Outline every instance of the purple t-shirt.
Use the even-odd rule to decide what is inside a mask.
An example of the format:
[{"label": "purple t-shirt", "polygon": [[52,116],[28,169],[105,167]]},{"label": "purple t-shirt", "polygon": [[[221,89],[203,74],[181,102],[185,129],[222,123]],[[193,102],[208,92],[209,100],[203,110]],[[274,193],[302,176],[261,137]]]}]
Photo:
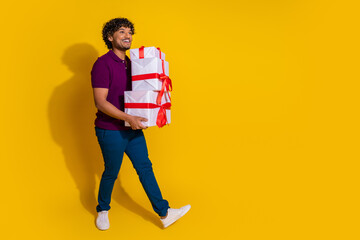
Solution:
[{"label": "purple t-shirt", "polygon": [[[131,64],[130,60],[126,55],[126,60],[121,60],[111,49],[109,52],[102,56],[97,59],[93,66],[91,73],[91,80],[93,88],[109,88],[107,99],[107,101],[111,103],[120,110],[124,112],[124,91],[131,91],[132,84],[131,83]],[[95,125],[100,128],[111,130],[125,130],[132,129],[129,127],[125,127],[123,120],[116,119],[98,110],[96,114]]]}]

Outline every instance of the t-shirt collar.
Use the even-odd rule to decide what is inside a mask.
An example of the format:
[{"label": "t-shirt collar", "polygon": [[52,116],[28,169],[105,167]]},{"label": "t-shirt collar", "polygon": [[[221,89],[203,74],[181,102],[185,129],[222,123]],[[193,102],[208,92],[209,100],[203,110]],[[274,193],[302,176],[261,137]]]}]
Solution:
[{"label": "t-shirt collar", "polygon": [[[113,59],[114,60],[118,62],[123,62],[123,60],[118,57],[112,50],[109,50],[108,54],[109,52],[109,54]],[[128,60],[128,58],[129,57],[125,56],[125,60]]]}]

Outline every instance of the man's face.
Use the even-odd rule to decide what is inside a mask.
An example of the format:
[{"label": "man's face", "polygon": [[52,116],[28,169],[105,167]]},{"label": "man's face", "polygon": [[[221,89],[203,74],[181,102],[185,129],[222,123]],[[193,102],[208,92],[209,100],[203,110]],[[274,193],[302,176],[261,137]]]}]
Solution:
[{"label": "man's face", "polygon": [[133,34],[130,28],[124,27],[120,27],[113,35],[108,37],[108,40],[112,42],[113,48],[115,48],[121,50],[126,50],[130,49],[132,40],[132,34]]}]

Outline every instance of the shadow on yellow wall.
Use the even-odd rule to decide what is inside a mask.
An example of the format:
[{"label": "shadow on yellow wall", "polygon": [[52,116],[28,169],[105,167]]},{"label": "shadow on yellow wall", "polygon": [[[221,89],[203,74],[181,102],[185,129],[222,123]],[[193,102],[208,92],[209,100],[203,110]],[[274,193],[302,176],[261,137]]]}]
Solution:
[{"label": "shadow on yellow wall", "polygon": [[[97,201],[95,191],[97,194],[96,178],[100,179],[103,169],[103,162],[99,146],[96,139],[94,127],[94,123],[96,109],[94,105],[90,77],[91,68],[99,55],[94,47],[85,43],[80,43],[69,47],[65,51],[62,57],[62,61],[74,75],[62,84],[56,87],[51,96],[48,108],[48,113],[52,136],[55,141],[62,149],[66,165],[79,191],[80,200],[84,208],[96,217],[96,209]],[[158,217],[135,202],[128,194],[121,185],[119,179],[114,188],[113,199],[125,208],[160,227],[161,225]]]}]

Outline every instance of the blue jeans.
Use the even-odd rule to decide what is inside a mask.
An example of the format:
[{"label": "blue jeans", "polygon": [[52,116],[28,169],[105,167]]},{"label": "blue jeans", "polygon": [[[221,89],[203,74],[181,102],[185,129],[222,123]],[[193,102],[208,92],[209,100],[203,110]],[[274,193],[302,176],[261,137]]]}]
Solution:
[{"label": "blue jeans", "polygon": [[107,130],[95,127],[96,135],[98,139],[101,149],[105,164],[105,169],[102,175],[99,190],[97,212],[111,209],[110,207],[111,196],[115,180],[116,180],[121,166],[124,153],[125,152],[131,161],[138,175],[142,185],[150,201],[155,212],[160,216],[165,216],[169,207],[168,201],[164,200],[154,175],[151,162],[148,156],[148,151],[144,135],[142,130]]}]

